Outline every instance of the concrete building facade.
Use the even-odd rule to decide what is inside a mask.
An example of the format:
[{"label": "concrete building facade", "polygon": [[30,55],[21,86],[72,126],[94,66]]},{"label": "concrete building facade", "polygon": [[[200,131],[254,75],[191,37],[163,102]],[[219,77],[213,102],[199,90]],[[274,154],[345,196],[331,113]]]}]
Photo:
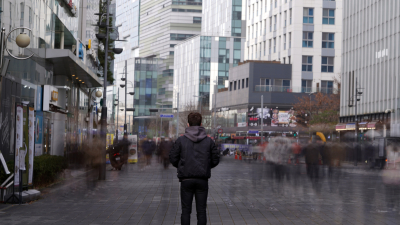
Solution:
[{"label": "concrete building facade", "polygon": [[201,0],[188,1],[176,0],[142,0],[140,11],[140,27],[139,31],[140,41],[140,52],[139,56],[145,58],[159,58],[163,62],[159,69],[159,76],[157,101],[162,102],[165,107],[172,107],[173,87],[174,46],[180,42],[195,35],[200,34],[201,28],[202,4]]},{"label": "concrete building facade", "polygon": [[307,92],[313,88],[324,88],[332,90],[334,87],[334,77],[339,78],[341,73],[342,29],[342,0],[331,1],[327,0],[248,0],[245,6],[247,13],[246,22],[247,36],[245,58],[247,60],[256,60],[279,61],[284,64],[292,64],[292,88],[303,88],[304,92]]},{"label": "concrete building facade", "polygon": [[[399,88],[400,82],[399,76],[400,68],[400,30],[398,25],[400,18],[400,2],[387,0],[382,1],[374,0],[353,0],[355,1],[344,1],[343,30],[343,70],[341,74],[341,100],[340,119],[342,123],[355,122],[355,107],[348,106],[358,104],[358,121],[378,121],[383,122],[390,131],[386,135],[396,136],[400,136],[400,108],[399,104],[400,100]],[[356,97],[356,79],[362,94]]]}]

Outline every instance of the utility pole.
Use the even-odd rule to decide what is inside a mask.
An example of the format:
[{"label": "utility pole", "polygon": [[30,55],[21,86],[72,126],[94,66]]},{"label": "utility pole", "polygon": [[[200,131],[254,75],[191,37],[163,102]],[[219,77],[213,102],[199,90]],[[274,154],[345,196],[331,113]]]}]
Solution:
[{"label": "utility pole", "polygon": [[124,135],[127,135],[127,130],[126,117],[127,109],[126,111],[127,107],[127,60],[125,60],[125,108],[124,123]]},{"label": "utility pole", "polygon": [[217,89],[217,84],[215,84],[214,87],[214,113],[213,118],[214,116],[213,120],[214,128],[214,137],[216,141],[217,133],[216,118],[216,98],[218,87]]},{"label": "utility pole", "polygon": [[358,87],[357,76],[355,79],[356,90],[356,94],[355,109],[355,146],[355,160],[354,165],[357,166],[358,162],[357,163],[358,159],[358,123],[357,108],[357,104],[359,99],[358,98]]},{"label": "utility pole", "polygon": [[176,138],[180,137],[178,136],[179,134],[179,91],[177,94],[177,119]]},{"label": "utility pole", "polygon": [[117,142],[118,141],[118,137],[119,131],[118,133],[119,129],[119,102],[120,104],[119,99],[119,90],[120,90],[118,87],[118,101],[117,112],[116,117],[117,115],[117,122],[116,137]]},{"label": "utility pole", "polygon": [[261,95],[261,115],[262,113],[260,120],[261,118],[261,145],[263,145],[263,121],[264,117],[263,110],[264,112],[263,107],[263,95]]},{"label": "utility pole", "polygon": [[106,165],[105,161],[106,151],[107,126],[107,75],[108,67],[107,69],[108,59],[108,42],[109,14],[109,0],[106,0],[106,42],[104,47],[105,51],[104,66],[104,71],[103,75],[104,79],[103,86],[104,84],[103,98],[103,102],[101,120],[101,137],[103,142],[102,145],[103,146],[100,150],[100,161],[99,180],[105,180],[106,178]]}]

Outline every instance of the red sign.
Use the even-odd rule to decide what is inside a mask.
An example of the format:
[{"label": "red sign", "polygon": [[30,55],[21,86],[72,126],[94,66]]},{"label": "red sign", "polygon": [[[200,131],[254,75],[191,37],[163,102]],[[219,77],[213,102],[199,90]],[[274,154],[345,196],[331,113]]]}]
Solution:
[{"label": "red sign", "polygon": [[258,118],[252,117],[251,118],[250,116],[249,121],[258,121]]},{"label": "red sign", "polygon": [[72,0],[69,0],[68,7],[69,5],[71,9],[73,5],[73,4]]},{"label": "red sign", "polygon": [[223,129],[218,129],[218,133],[221,133],[219,134],[223,133]]}]

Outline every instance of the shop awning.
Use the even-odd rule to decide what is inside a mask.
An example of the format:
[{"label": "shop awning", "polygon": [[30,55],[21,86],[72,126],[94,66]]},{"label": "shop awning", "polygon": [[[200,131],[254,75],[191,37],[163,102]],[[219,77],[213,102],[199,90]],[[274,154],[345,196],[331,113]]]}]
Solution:
[{"label": "shop awning", "polygon": [[231,137],[228,136],[224,136],[222,137],[218,137],[218,139],[227,139]]},{"label": "shop awning", "polygon": [[367,129],[376,129],[377,122],[371,122],[367,124]]},{"label": "shop awning", "polygon": [[[28,49],[36,54],[35,55],[45,59],[53,64],[54,77],[59,75],[68,77],[69,79],[77,82],[81,84],[81,86],[90,88],[95,87],[103,87],[102,82],[95,73],[86,66],[83,61],[73,54],[72,50],[66,49]],[[78,81],[81,80],[81,82]]]},{"label": "shop awning", "polygon": [[261,139],[261,136],[248,136],[248,137],[246,138],[250,140]]},{"label": "shop awning", "polygon": [[337,124],[336,127],[336,131],[346,130],[346,124]]},{"label": "shop awning", "polygon": [[357,124],[359,125],[358,126],[360,130],[366,130],[367,128],[368,122],[361,122]]},{"label": "shop awning", "polygon": [[232,139],[245,139],[245,137],[243,136],[236,136],[234,137],[230,138]]},{"label": "shop awning", "polygon": [[355,130],[356,126],[356,124],[354,123],[349,123],[347,124],[346,125],[346,130]]}]

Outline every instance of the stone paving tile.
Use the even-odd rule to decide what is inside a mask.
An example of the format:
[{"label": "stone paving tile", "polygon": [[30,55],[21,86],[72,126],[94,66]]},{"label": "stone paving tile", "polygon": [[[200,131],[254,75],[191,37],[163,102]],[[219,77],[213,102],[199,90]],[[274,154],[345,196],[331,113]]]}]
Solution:
[{"label": "stone paving tile", "polygon": [[[224,158],[220,165],[212,171],[212,177],[209,182],[208,213],[208,224],[237,224],[266,224],[399,224],[400,214],[400,190],[399,186],[385,185],[379,172],[349,169],[335,170],[333,177],[329,178],[323,175],[325,171],[321,168],[321,179],[311,181],[305,174],[305,166],[287,166],[288,176],[280,180],[273,177],[273,168],[269,165],[261,163],[250,163]],[[41,200],[21,206],[0,205],[0,224],[146,224],[169,225],[180,224],[180,212],[179,183],[176,177],[176,169],[171,168],[164,170],[161,165],[154,164],[150,167],[143,169],[142,165],[129,165],[121,171],[107,171],[107,181],[93,180],[91,174],[83,175],[45,190]],[[195,204],[193,204],[191,223],[196,224]]]}]

